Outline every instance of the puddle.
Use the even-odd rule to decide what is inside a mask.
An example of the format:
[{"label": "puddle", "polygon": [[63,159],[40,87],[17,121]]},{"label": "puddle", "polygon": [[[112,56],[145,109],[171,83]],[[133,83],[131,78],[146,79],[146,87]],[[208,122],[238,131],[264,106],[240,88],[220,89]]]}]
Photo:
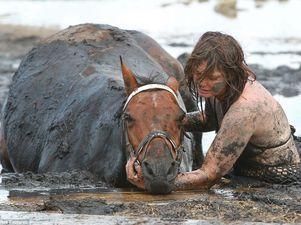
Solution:
[{"label": "puddle", "polygon": [[[151,207],[163,207],[175,202],[179,202],[192,201],[199,198],[203,195],[208,195],[207,191],[179,191],[166,195],[152,195],[145,192],[130,188],[126,189],[110,188],[42,188],[44,187],[36,188],[13,188],[8,190],[3,187],[0,187],[0,204],[4,205],[7,204],[27,208],[31,211],[33,209],[37,209],[49,201],[64,202],[94,202],[101,201],[106,203],[104,204],[137,204],[142,203]],[[217,198],[234,199],[235,197],[234,191],[230,189],[213,189],[209,194],[213,198]]]},{"label": "puddle", "polygon": [[[64,200],[74,200],[78,201],[86,199],[93,200],[93,199],[97,200],[101,199],[107,202],[108,204],[113,203],[145,202],[149,204],[162,205],[168,204],[168,202],[193,199],[201,195],[205,191],[180,191],[174,192],[168,195],[151,195],[145,192],[132,189],[96,188],[77,188],[47,189],[43,188],[39,189],[24,189],[12,189],[10,190],[0,189],[1,198],[1,202],[5,202],[12,201],[17,202],[31,199],[31,201],[41,201],[48,198]],[[225,195],[221,189],[218,193],[219,194]]]}]

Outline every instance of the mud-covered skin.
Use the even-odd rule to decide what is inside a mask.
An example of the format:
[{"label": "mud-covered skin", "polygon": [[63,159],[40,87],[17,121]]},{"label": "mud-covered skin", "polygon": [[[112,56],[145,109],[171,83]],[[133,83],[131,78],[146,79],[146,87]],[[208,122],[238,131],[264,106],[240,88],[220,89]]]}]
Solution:
[{"label": "mud-covered skin", "polygon": [[211,131],[215,129],[214,124],[215,123],[209,122],[208,121],[208,116],[204,113],[201,114],[199,111],[195,111],[195,112],[188,112],[183,120],[183,125],[186,131],[203,131],[201,132]]},{"label": "mud-covered skin", "polygon": [[169,62],[174,66],[179,66],[178,74],[168,74],[172,71],[164,71],[161,65],[171,60],[168,55],[168,59],[154,58],[143,49],[136,40],[140,36],[138,31],[134,36],[129,32],[106,25],[99,25],[85,24],[72,27],[62,31],[45,40],[27,54],[13,78],[3,116],[4,139],[7,145],[9,158],[15,172],[33,171],[38,173],[49,172],[60,172],[75,169],[87,170],[97,175],[106,182],[119,186],[126,183],[124,167],[126,158],[122,143],[122,129],[120,121],[122,106],[126,98],[120,67],[119,56],[122,55],[128,65],[138,76],[138,83],[165,83],[169,75],[177,77],[184,76],[181,67],[175,60]]},{"label": "mud-covered skin", "polygon": [[[259,82],[255,81],[249,81],[246,84],[242,94],[237,101],[232,104],[226,113],[223,118],[217,118],[221,124],[214,140],[208,151],[203,164],[201,168],[190,173],[180,174],[176,181],[177,189],[194,189],[207,187],[211,186],[234,167],[234,165],[243,167],[249,164],[258,164],[263,166],[267,166],[300,165],[300,157],[293,141],[289,144],[285,144],[291,135],[291,130],[284,112],[279,104]],[[263,152],[255,152],[246,146],[250,144],[264,148]]]},{"label": "mud-covered skin", "polygon": [[204,123],[202,117],[203,115],[198,111],[194,112],[190,112],[186,114],[185,119],[183,122],[185,130],[187,130],[192,131],[192,130],[196,131],[200,130],[204,130]]}]

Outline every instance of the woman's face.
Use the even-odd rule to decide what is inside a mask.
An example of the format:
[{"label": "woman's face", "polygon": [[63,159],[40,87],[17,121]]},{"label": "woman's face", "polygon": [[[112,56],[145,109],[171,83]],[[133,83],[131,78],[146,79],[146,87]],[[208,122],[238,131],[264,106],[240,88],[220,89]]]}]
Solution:
[{"label": "woman's face", "polygon": [[205,69],[207,65],[207,63],[203,63],[201,64],[200,64],[196,71],[194,75],[194,82],[196,85],[197,90],[199,95],[206,98],[214,96],[218,98],[222,96],[225,92],[226,88],[226,83],[225,79],[223,75],[219,70],[215,70],[210,74],[206,75],[205,79],[202,75],[202,74]]}]

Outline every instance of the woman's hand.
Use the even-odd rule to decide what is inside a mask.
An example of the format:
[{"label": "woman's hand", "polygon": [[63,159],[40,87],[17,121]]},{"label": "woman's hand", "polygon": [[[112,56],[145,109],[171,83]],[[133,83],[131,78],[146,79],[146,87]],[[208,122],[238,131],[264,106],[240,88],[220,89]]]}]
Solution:
[{"label": "woman's hand", "polygon": [[145,189],[144,179],[142,173],[142,168],[140,164],[136,162],[136,157],[130,157],[126,165],[127,180],[134,185],[141,189]]},{"label": "woman's hand", "polygon": [[198,170],[190,171],[192,172],[181,173],[176,177],[175,184],[176,190],[182,190],[197,189],[201,189],[208,188],[209,185],[209,181],[208,176],[205,171],[204,171],[200,169],[196,169]]}]

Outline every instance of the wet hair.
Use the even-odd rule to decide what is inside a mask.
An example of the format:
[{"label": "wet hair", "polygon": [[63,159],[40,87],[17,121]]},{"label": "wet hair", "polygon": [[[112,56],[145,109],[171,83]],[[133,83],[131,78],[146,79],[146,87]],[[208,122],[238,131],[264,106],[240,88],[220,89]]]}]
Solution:
[{"label": "wet hair", "polygon": [[197,87],[194,81],[193,76],[196,72],[200,64],[207,63],[206,67],[203,72],[199,76],[199,82],[207,76],[213,73],[214,70],[219,70],[223,75],[227,84],[223,103],[227,105],[226,108],[228,109],[232,103],[236,101],[241,94],[248,79],[252,81],[256,80],[256,76],[250,69],[245,61],[243,51],[240,45],[232,36],[218,32],[206,32],[200,38],[186,64],[185,69],[185,79],[192,94],[196,97],[198,101],[202,99],[198,96]]}]

